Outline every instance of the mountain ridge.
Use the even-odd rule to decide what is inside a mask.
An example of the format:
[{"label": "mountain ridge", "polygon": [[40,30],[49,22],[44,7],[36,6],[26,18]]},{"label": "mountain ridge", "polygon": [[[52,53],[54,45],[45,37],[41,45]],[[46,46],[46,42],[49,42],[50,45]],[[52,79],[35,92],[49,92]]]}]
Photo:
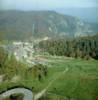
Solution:
[{"label": "mountain ridge", "polygon": [[60,14],[54,11],[21,11],[13,10],[9,10],[7,11],[0,11],[0,33],[1,33],[5,34],[3,36],[4,38],[13,39],[26,39],[32,37],[43,37],[47,36],[51,37],[56,36],[69,36],[74,37],[79,36],[94,35],[98,33],[98,30],[96,25],[94,24],[87,23],[81,20],[76,17],[71,16],[67,15]]}]

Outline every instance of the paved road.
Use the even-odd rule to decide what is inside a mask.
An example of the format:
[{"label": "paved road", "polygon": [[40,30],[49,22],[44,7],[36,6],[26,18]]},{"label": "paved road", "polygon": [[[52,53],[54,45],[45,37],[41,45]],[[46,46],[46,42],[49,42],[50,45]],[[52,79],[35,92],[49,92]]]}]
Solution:
[{"label": "paved road", "polygon": [[11,94],[20,93],[24,94],[24,96],[23,100],[33,100],[33,95],[32,91],[29,90],[24,88],[14,88],[16,89],[12,89],[5,92],[0,95],[0,100],[3,100],[3,97],[10,96]]}]

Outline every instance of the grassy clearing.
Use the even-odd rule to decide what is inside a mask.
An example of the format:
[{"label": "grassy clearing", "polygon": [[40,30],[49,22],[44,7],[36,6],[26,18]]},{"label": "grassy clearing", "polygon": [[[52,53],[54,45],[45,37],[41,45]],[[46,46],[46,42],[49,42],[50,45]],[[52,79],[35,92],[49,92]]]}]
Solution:
[{"label": "grassy clearing", "polygon": [[[50,57],[48,56],[44,58],[48,61],[49,59],[48,65],[52,67],[49,67],[48,70],[48,74],[45,78],[44,75],[41,81],[38,81],[38,78],[34,78],[32,73],[29,72],[25,73],[24,70],[18,74],[23,78],[21,80],[15,83],[8,81],[10,82],[5,82],[0,84],[0,91],[7,89],[8,87],[12,87],[18,85],[23,85],[31,89],[32,89],[32,91],[36,93],[40,91],[46,87],[53,79],[53,78],[59,76],[57,75],[61,73],[66,69],[64,68],[69,68],[68,72],[67,72],[64,74],[63,74],[58,78],[54,82],[48,90],[48,91],[46,92],[51,93],[50,97],[53,98],[52,96],[54,96],[51,94],[57,94],[62,96],[66,96],[70,98],[76,98],[78,100],[98,100],[98,61],[92,60],[87,61],[79,59],[68,59],[64,57],[58,57],[60,58],[54,57]],[[64,100],[62,99],[48,99],[51,100]]]}]

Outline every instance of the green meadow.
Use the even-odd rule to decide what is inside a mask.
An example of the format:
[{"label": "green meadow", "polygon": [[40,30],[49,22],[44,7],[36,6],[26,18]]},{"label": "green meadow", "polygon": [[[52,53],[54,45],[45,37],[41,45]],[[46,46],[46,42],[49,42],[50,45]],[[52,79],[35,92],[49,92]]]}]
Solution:
[{"label": "green meadow", "polygon": [[[63,57],[45,56],[41,56],[42,59],[43,57],[46,62],[47,60],[47,75],[45,76],[42,74],[40,81],[39,80],[37,76],[38,72],[36,68],[35,70],[34,67],[33,67],[29,69],[27,67],[25,64],[16,64],[19,65],[15,67],[10,65],[8,66],[13,68],[10,69],[4,69],[6,70],[4,74],[8,73],[7,76],[8,78],[0,84],[0,91],[3,91],[15,86],[24,86],[31,89],[33,93],[37,93],[41,91],[46,88],[47,88],[47,90],[46,95],[41,99],[44,100],[65,100],[66,97],[71,99],[72,97],[72,100],[98,100],[98,61],[92,60],[94,59],[88,60],[86,62],[86,60],[70,58]],[[16,81],[11,81],[13,77],[15,74],[20,77],[20,80]],[[13,71],[9,71],[12,70],[13,69]],[[18,62],[13,62],[16,63]]]}]

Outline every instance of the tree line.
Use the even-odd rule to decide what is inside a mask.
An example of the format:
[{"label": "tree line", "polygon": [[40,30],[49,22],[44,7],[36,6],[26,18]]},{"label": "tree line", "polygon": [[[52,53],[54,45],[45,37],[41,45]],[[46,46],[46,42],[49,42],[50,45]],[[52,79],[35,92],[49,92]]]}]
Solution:
[{"label": "tree line", "polygon": [[38,46],[39,48],[40,50],[41,48],[41,52],[47,52],[52,55],[63,56],[72,57],[79,58],[77,57],[88,59],[92,57],[93,58],[97,57],[96,56],[98,57],[98,36],[94,36],[90,37],[85,37],[72,39],[68,40],[64,39],[52,39],[44,41],[39,42]]}]

